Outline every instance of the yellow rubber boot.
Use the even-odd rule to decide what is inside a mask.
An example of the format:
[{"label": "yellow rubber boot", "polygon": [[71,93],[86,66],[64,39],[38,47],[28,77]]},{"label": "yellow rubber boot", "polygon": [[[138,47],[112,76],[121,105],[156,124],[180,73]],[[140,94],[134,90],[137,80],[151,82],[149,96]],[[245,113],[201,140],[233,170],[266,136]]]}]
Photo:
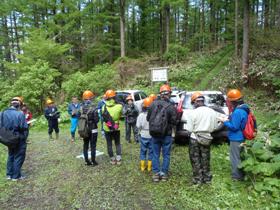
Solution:
[{"label": "yellow rubber boot", "polygon": [[145,160],[141,160],[140,163],[140,168],[142,172],[145,171],[146,166],[145,165]]},{"label": "yellow rubber boot", "polygon": [[151,172],[152,170],[152,161],[150,160],[148,160],[148,167],[147,168],[148,172]]}]

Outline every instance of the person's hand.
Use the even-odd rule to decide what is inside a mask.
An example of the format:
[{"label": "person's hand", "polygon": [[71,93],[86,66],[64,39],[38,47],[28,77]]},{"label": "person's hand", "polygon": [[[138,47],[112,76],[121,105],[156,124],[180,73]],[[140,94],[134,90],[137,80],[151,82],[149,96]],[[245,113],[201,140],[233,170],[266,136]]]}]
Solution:
[{"label": "person's hand", "polygon": [[220,116],[222,117],[218,117],[217,119],[222,122],[225,122],[229,120],[227,116]]}]

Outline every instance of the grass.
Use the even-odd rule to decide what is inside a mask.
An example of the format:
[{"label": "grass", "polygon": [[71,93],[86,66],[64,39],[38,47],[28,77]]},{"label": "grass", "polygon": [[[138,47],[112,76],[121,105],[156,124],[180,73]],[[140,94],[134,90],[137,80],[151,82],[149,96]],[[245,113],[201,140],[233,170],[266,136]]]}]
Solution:
[{"label": "grass", "polygon": [[139,145],[125,143],[122,131],[123,162],[122,166],[111,166],[107,156],[105,140],[99,137],[97,147],[99,151],[104,151],[105,155],[98,157],[99,166],[93,168],[84,166],[83,161],[74,157],[82,152],[82,142],[78,141],[73,144],[68,141],[68,129],[62,129],[61,140],[49,142],[46,131],[40,131],[32,130],[30,137],[32,144],[28,146],[27,158],[23,168],[28,177],[25,181],[14,183],[6,181],[1,177],[1,188],[0,209],[123,209],[227,209],[246,209],[270,207],[274,208],[277,204],[273,203],[269,196],[260,196],[254,193],[250,182],[237,183],[230,180],[230,164],[228,156],[228,145],[213,146],[211,164],[214,177],[212,185],[204,185],[199,187],[191,185],[191,167],[188,155],[188,146],[173,145],[170,169],[171,173],[170,180],[166,183],[152,184],[151,177],[146,173],[141,173],[139,169]]}]

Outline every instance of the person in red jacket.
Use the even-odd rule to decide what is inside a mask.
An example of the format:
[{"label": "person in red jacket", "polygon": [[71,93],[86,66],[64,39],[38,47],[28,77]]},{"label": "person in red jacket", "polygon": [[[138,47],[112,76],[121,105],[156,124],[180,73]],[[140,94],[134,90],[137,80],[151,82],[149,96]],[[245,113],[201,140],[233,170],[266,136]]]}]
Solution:
[{"label": "person in red jacket", "polygon": [[[27,131],[29,135],[29,128],[31,125],[31,123],[29,123],[32,119],[32,114],[25,103],[24,102],[21,108],[21,110],[25,116],[26,121],[28,125],[28,129]],[[27,139],[27,143],[31,144],[29,143],[31,143],[30,140]]]}]

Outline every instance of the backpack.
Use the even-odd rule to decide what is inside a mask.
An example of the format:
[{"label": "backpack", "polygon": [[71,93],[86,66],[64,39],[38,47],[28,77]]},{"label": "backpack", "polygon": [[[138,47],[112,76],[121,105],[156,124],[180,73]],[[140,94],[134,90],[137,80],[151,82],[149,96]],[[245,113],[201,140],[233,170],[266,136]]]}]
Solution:
[{"label": "backpack", "polygon": [[243,136],[244,134],[245,139],[249,140],[253,140],[255,138],[257,134],[256,123],[256,119],[252,112],[250,111],[248,115],[247,121],[245,127],[243,131]]},{"label": "backpack", "polygon": [[149,123],[149,127],[150,135],[154,137],[164,137],[167,131],[168,127],[168,117],[167,108],[172,104],[165,103],[163,104],[156,104],[157,107],[156,110],[152,112],[150,118]]},{"label": "backpack", "polygon": [[17,134],[16,134],[11,130],[7,128],[3,127],[4,117],[4,112],[2,112],[1,115],[1,120],[0,137],[0,143],[1,143],[10,148],[14,148],[18,145],[20,140],[20,136]]},{"label": "backpack", "polygon": [[79,134],[81,138],[88,138],[90,135],[90,130],[88,122],[88,114],[94,109],[91,107],[90,106],[88,110],[85,114],[82,107],[81,108],[81,115],[78,122],[78,134]]}]

